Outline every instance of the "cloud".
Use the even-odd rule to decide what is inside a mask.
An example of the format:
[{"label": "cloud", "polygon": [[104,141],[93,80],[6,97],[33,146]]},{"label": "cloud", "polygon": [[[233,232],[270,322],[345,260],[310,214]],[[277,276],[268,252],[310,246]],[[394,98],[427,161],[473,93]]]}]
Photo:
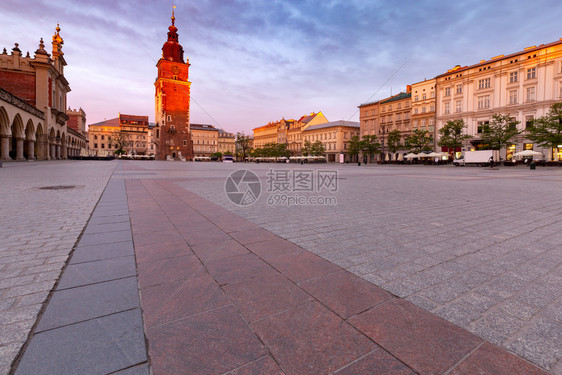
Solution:
[{"label": "cloud", "polygon": [[[322,110],[330,120],[346,119],[391,76],[396,75],[376,94],[378,99],[405,89],[405,85],[438,75],[457,64],[466,65],[501,54],[516,52],[529,45],[547,43],[558,39],[561,4],[552,0],[515,3],[503,0],[495,2],[470,0],[449,1],[409,0],[400,2],[349,0],[201,0],[177,2],[176,19],[181,43],[191,64],[192,97],[204,110],[192,104],[191,121],[213,123],[206,111],[224,128],[233,131],[250,129],[281,118],[298,117],[308,112]],[[72,89],[67,100],[71,106],[85,108],[89,124],[117,116],[117,112],[154,116],[154,94],[155,64],[160,57],[170,20],[171,7],[169,1],[129,0],[62,0],[55,2],[28,0],[24,10],[17,0],[3,0],[0,4],[0,22],[3,26],[0,42],[9,49],[18,41],[22,50],[35,51],[41,36],[48,42],[58,21],[61,25],[67,63],[66,74]],[[398,68],[407,61],[406,65],[397,73]]]}]

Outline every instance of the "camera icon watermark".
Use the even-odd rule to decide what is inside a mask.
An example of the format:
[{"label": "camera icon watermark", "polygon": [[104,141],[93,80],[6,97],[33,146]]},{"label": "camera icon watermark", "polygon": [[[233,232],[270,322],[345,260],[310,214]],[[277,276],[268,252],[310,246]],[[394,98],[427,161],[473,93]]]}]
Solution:
[{"label": "camera icon watermark", "polygon": [[242,206],[250,205],[257,201],[261,193],[262,186],[259,177],[253,172],[249,170],[237,170],[228,177],[225,183],[225,191],[227,196],[232,203]]}]

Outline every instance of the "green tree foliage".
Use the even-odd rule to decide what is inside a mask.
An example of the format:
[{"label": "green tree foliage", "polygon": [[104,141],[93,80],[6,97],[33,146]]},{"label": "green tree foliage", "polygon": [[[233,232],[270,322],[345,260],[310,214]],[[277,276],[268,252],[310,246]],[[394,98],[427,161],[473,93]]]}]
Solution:
[{"label": "green tree foliage", "polygon": [[462,146],[463,141],[471,138],[471,136],[462,132],[468,127],[461,118],[456,120],[448,121],[440,130],[439,128],[440,138],[437,144],[442,147],[446,147],[453,150]]},{"label": "green tree foliage", "polygon": [[523,131],[516,129],[519,122],[513,117],[506,114],[494,114],[489,124],[484,125],[482,129],[482,141],[489,144],[491,149],[500,150],[506,146],[511,139]]},{"label": "green tree foliage", "polygon": [[351,155],[352,156],[357,156],[361,151],[363,147],[362,141],[360,140],[359,136],[355,135],[350,138],[350,139],[347,145],[347,153]]},{"label": "green tree foliage", "polygon": [[252,152],[252,156],[257,157],[289,157],[290,153],[288,149],[286,144],[269,143],[260,148],[255,148]]},{"label": "green tree foliage", "polygon": [[325,152],[325,148],[322,142],[321,141],[317,141],[313,144],[312,145],[310,150],[310,154],[313,156],[322,156]]},{"label": "green tree foliage", "polygon": [[427,130],[415,129],[412,134],[406,140],[406,146],[411,149],[411,151],[418,153],[424,151],[429,151],[432,149],[431,145],[433,142],[433,137],[429,135],[429,133]]},{"label": "green tree foliage", "polygon": [[380,148],[381,144],[378,142],[377,137],[376,135],[363,135],[363,136],[360,142],[361,144],[361,151],[365,154],[363,155],[368,155],[368,160],[370,160],[372,155],[376,153],[380,152]]},{"label": "green tree foliage", "polygon": [[312,151],[312,145],[310,141],[306,140],[301,150],[303,156],[306,156],[311,155]]},{"label": "green tree foliage", "polygon": [[395,129],[388,133],[387,138],[387,145],[390,153],[394,153],[398,151],[398,150],[401,146],[400,142],[401,138],[401,133],[399,130]]},{"label": "green tree foliage", "polygon": [[248,135],[247,134],[246,136],[244,132],[238,132],[236,135],[236,139],[235,143],[236,151],[241,160],[245,160],[245,159],[251,152],[252,137]]},{"label": "green tree foliage", "polygon": [[527,129],[528,133],[526,137],[542,147],[555,148],[562,144],[562,103],[556,103],[551,106],[549,111],[545,116],[535,119]]}]

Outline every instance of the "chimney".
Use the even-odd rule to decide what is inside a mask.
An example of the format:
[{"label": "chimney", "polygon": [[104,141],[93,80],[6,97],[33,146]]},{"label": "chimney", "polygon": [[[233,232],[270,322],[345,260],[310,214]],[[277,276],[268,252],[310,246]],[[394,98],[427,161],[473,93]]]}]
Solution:
[{"label": "chimney", "polygon": [[407,85],[406,89],[406,93],[411,93],[412,86],[411,85]]}]

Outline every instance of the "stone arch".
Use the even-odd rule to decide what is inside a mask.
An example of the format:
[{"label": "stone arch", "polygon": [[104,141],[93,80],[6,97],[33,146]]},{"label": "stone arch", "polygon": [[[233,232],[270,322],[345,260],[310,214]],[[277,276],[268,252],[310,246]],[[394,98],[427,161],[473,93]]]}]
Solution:
[{"label": "stone arch", "polygon": [[25,136],[26,140],[31,141],[29,140],[33,141],[36,139],[35,136],[35,127],[31,119],[27,122],[25,129]]},{"label": "stone arch", "polygon": [[1,106],[0,107],[0,135],[10,135],[11,133],[11,128],[9,118],[5,108]]},{"label": "stone arch", "polygon": [[23,144],[23,140],[25,137],[25,132],[24,128],[23,121],[19,113],[17,113],[12,122],[11,129],[12,138],[11,141],[11,148],[9,154],[10,158],[16,160],[20,160],[24,159]]},{"label": "stone arch", "polygon": [[35,154],[38,159],[46,159],[45,151],[44,146],[44,133],[43,128],[41,123],[38,123],[35,132],[35,139],[34,150]]}]

